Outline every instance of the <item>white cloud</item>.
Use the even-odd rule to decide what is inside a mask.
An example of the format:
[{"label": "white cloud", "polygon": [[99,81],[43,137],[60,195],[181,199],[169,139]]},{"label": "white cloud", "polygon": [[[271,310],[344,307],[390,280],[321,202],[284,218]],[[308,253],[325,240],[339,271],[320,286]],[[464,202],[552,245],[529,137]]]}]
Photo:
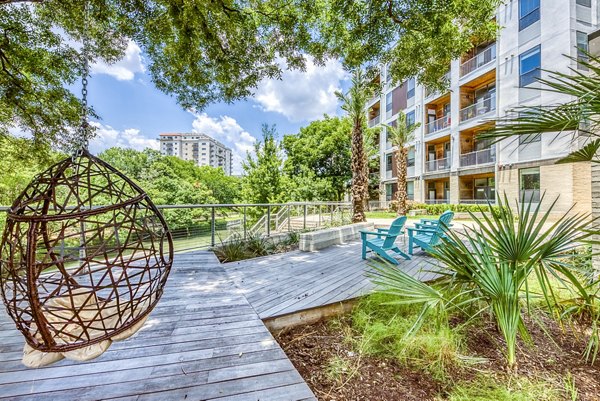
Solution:
[{"label": "white cloud", "polygon": [[126,129],[122,131],[116,130],[110,126],[95,122],[89,123],[96,128],[96,136],[90,141],[89,148],[92,153],[97,154],[109,148],[114,147],[130,148],[138,150],[142,150],[149,148],[156,150],[159,150],[159,140],[147,138],[140,134],[140,130],[133,128]]},{"label": "white cloud", "polygon": [[229,116],[221,116],[217,118],[211,117],[204,113],[194,114],[195,118],[192,124],[192,131],[198,133],[203,133],[223,143],[232,149],[232,154],[233,174],[242,174],[241,162],[245,159],[247,152],[252,152],[254,148],[253,146],[257,139],[239,125],[235,119]]},{"label": "white cloud", "polygon": [[120,60],[112,64],[109,64],[102,62],[92,64],[91,69],[91,74],[106,74],[112,76],[118,80],[126,81],[133,80],[136,73],[143,73],[145,70],[143,63],[143,58],[141,54],[141,50],[137,44],[130,40],[126,49],[124,57]]},{"label": "white cloud", "polygon": [[282,114],[293,122],[309,121],[320,118],[325,114],[332,115],[336,113],[338,102],[334,92],[340,90],[340,82],[348,77],[338,60],[328,60],[324,66],[316,66],[312,60],[308,59],[305,71],[295,70],[287,70],[283,72],[281,80],[271,79],[263,80],[259,85],[255,94],[254,99],[264,111],[270,111]]}]

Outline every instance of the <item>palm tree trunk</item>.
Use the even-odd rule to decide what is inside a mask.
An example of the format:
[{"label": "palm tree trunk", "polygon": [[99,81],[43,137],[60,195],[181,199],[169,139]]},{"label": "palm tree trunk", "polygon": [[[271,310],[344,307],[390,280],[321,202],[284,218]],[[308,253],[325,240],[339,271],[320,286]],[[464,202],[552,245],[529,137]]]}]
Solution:
[{"label": "palm tree trunk", "polygon": [[352,133],[352,170],[353,174],[351,191],[353,206],[353,223],[362,222],[366,221],[364,211],[365,191],[366,186],[368,191],[367,178],[365,174],[365,156],[363,142],[363,135],[361,121],[359,120],[354,122],[354,125]]},{"label": "palm tree trunk", "polygon": [[408,149],[404,147],[397,149],[395,153],[396,158],[397,176],[397,187],[398,187],[396,195],[397,197],[397,211],[398,215],[407,215],[407,208],[406,204],[407,198],[407,186],[406,182],[407,170],[407,157]]}]

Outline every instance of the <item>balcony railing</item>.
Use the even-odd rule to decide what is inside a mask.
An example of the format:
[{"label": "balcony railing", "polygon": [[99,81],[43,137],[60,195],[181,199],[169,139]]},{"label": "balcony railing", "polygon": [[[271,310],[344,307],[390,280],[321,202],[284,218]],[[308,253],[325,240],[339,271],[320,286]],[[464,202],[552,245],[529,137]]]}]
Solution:
[{"label": "balcony railing", "polygon": [[496,59],[496,43],[493,43],[482,51],[470,59],[461,64],[460,69],[460,76],[462,77],[488,64]]},{"label": "balcony railing", "polygon": [[425,202],[427,204],[448,204],[449,202],[449,200],[447,199],[426,199]]},{"label": "balcony railing", "polygon": [[482,100],[476,103],[466,107],[460,110],[460,121],[464,122],[472,119],[486,114],[492,111],[496,110],[496,98],[495,93],[490,97]]},{"label": "balcony railing", "polygon": [[489,203],[493,205],[495,204],[495,199],[489,199],[491,200],[483,199],[462,199],[458,202],[461,204],[475,204],[486,205]]},{"label": "balcony railing", "polygon": [[368,121],[368,127],[371,128],[379,124],[380,120],[380,115],[377,116],[373,118]]},{"label": "balcony railing", "polygon": [[448,157],[439,159],[429,160],[425,162],[425,171],[428,172],[433,172],[446,170],[450,169],[451,163],[451,158],[449,154]]},{"label": "balcony railing", "polygon": [[[426,88],[425,91],[425,98],[436,95],[440,95],[442,94],[441,91],[437,90],[431,90]],[[449,70],[445,75],[444,73],[443,80],[449,85],[450,85],[450,81],[451,79]]]},{"label": "balcony railing", "polygon": [[450,116],[446,115],[427,124],[425,134],[428,135],[442,130],[446,128],[450,127]]},{"label": "balcony railing", "polygon": [[482,150],[461,154],[460,161],[460,166],[462,167],[479,165],[483,164],[492,163],[496,161],[496,156],[494,148],[488,148]]}]

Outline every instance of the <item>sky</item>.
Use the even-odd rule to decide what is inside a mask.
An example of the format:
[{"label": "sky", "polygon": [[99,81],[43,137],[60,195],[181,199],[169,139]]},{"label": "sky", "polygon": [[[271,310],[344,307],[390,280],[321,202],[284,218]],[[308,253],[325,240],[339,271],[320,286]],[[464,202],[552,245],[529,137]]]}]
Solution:
[{"label": "sky", "polygon": [[309,58],[306,71],[284,70],[281,80],[263,80],[251,98],[231,104],[219,103],[211,105],[204,110],[195,113],[182,109],[174,99],[155,88],[147,71],[145,57],[138,46],[130,41],[124,58],[112,65],[96,64],[92,65],[88,88],[88,101],[102,119],[93,123],[97,128],[97,135],[90,143],[90,150],[95,154],[114,146],[125,147],[141,150],[148,147],[159,150],[158,135],[164,132],[197,132],[204,133],[223,143],[233,150],[233,174],[241,174],[241,161],[261,136],[261,124],[276,125],[278,135],[293,134],[311,121],[322,118],[324,114],[337,115],[341,113],[334,91],[347,88],[349,77],[337,60],[331,60],[324,66],[315,66]]}]

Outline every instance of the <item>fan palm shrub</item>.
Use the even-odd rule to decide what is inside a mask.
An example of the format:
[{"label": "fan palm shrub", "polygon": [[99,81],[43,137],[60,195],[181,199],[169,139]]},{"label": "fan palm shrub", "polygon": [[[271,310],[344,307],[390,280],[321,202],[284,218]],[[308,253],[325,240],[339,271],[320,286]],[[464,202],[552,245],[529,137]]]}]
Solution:
[{"label": "fan palm shrub", "polygon": [[[541,209],[544,199],[538,204],[527,203],[524,199],[516,205],[516,213],[510,209],[505,195],[493,213],[482,213],[482,218],[470,213],[475,223],[473,227],[466,227],[463,235],[450,230],[442,244],[430,252],[439,263],[431,269],[443,277],[432,284],[424,283],[403,272],[400,268],[381,263],[374,266],[373,281],[385,292],[399,296],[396,304],[423,304],[422,310],[411,332],[417,331],[426,318],[433,316],[446,322],[448,314],[457,312],[464,313],[473,318],[485,312],[492,316],[506,344],[505,352],[507,366],[512,370],[517,366],[516,351],[517,337],[528,340],[529,336],[522,314],[531,310],[528,306],[531,293],[528,283],[535,281],[548,308],[558,312],[563,304],[556,298],[554,287],[557,281],[573,290],[579,300],[585,305],[593,306],[597,299],[576,272],[573,250],[582,244],[592,242],[591,220],[589,215],[566,213],[551,223],[549,219],[556,201],[550,203],[545,212]],[[590,356],[597,352],[597,332],[591,341]]]}]

